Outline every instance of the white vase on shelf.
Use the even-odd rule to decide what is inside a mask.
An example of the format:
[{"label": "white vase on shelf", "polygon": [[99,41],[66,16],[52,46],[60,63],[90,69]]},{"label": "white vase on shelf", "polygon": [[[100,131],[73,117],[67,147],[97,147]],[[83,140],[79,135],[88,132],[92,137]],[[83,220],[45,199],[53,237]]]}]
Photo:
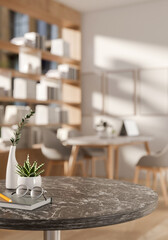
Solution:
[{"label": "white vase on shelf", "polygon": [[18,175],[16,171],[16,167],[18,163],[17,163],[15,155],[16,150],[16,146],[11,146],[10,149],[8,157],[8,159],[6,171],[6,188],[9,189],[16,189],[17,185]]}]

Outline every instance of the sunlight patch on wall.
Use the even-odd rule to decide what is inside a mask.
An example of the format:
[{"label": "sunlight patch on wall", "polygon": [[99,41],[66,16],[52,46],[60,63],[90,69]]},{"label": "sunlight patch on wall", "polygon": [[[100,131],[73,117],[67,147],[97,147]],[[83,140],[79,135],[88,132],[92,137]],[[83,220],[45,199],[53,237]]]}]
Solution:
[{"label": "sunlight patch on wall", "polygon": [[103,69],[113,70],[111,69],[129,69],[146,67],[167,66],[168,64],[168,48],[155,45],[132,41],[118,39],[101,36],[96,36],[94,39],[94,66]]}]

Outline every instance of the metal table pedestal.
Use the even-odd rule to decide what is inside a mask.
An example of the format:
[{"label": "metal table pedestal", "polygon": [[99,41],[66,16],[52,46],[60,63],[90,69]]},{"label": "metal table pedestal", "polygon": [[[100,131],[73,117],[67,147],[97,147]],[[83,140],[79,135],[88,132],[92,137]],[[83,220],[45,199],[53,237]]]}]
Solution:
[{"label": "metal table pedestal", "polygon": [[44,231],[44,240],[61,240],[61,232],[59,231]]}]

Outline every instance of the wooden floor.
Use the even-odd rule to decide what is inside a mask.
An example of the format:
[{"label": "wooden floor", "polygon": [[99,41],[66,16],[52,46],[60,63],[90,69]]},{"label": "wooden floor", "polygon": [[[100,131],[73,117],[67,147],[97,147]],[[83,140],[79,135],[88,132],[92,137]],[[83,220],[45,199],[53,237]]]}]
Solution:
[{"label": "wooden floor", "polygon": [[[61,232],[61,239],[64,240],[79,240],[77,239],[84,240],[168,240],[168,207],[165,206],[162,197],[159,197],[159,201],[158,208],[151,214],[143,218],[134,221],[116,225],[106,227],[91,229],[80,230],[66,231]],[[16,231],[0,230],[0,240],[43,240],[43,233],[36,231]]]}]

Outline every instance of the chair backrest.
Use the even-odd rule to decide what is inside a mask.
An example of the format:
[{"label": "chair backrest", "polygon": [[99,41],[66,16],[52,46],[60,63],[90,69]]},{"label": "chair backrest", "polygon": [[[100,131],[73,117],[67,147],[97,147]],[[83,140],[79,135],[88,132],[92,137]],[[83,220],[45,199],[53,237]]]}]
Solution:
[{"label": "chair backrest", "polygon": [[71,150],[71,148],[69,147],[64,146],[60,140],[58,139],[56,134],[53,130],[49,129],[43,129],[43,142],[42,149],[41,149],[43,154],[48,158],[53,159],[66,159],[70,156]]},{"label": "chair backrest", "polygon": [[79,136],[82,134],[76,129],[71,129],[59,128],[57,131],[57,138],[61,140],[61,141],[65,141],[69,138]]},{"label": "chair backrest", "polygon": [[137,164],[137,165],[141,166],[152,167],[168,167],[168,145],[166,145],[161,151],[154,153],[156,154],[147,155],[142,157]]}]

